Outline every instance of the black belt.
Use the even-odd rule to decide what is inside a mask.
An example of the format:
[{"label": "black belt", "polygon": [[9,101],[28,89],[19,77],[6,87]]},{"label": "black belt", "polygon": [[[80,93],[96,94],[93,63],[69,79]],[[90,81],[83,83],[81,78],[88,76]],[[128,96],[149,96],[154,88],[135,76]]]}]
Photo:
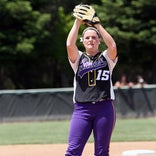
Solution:
[{"label": "black belt", "polygon": [[99,101],[94,101],[90,103],[95,104],[97,104],[95,103],[106,101],[111,100],[109,99],[102,99],[104,98],[100,99]]},{"label": "black belt", "polygon": [[97,101],[85,102],[80,102],[76,101],[79,103],[86,104],[90,103],[94,104],[105,101],[112,100],[108,98],[106,99],[102,99],[104,98],[101,99]]}]

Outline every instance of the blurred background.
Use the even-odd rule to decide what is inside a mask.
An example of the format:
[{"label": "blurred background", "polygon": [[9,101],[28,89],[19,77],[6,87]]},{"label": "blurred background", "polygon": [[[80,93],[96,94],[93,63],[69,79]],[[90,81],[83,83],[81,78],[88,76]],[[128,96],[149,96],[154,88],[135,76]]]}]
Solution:
[{"label": "blurred background", "polygon": [[[135,83],[137,75],[142,75],[148,84],[156,84],[156,63],[155,59],[156,45],[156,18],[155,14],[156,6],[155,0],[98,0],[81,0],[83,1],[76,0],[72,1],[66,0],[0,0],[0,90],[11,89],[56,88],[69,87],[73,87],[73,72],[68,61],[66,51],[66,41],[67,35],[74,21],[72,14],[73,7],[80,3],[85,3],[93,5],[100,19],[102,24],[114,38],[117,44],[119,60],[115,70],[114,68],[113,83],[115,83],[120,78],[123,73],[127,75],[130,81]],[[78,41],[79,48],[83,51],[82,44]],[[105,47],[104,42],[101,46],[103,50]],[[81,30],[86,26],[82,26]]]}]

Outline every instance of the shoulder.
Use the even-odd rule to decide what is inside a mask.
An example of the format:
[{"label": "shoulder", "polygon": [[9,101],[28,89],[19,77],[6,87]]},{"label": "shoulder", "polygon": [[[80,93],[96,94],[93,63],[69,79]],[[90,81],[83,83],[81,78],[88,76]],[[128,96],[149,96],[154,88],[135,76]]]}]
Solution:
[{"label": "shoulder", "polygon": [[115,60],[110,59],[108,55],[108,51],[106,50],[102,52],[103,56],[105,57],[107,61],[116,63],[118,59],[118,58],[117,56]]},{"label": "shoulder", "polygon": [[75,62],[74,63],[70,61],[70,60],[69,58],[69,62],[74,72],[76,72],[77,69],[79,64],[79,61],[83,53],[82,51],[78,51],[78,56]]},{"label": "shoulder", "polygon": [[107,50],[106,50],[102,52],[102,54],[105,58],[107,61],[109,65],[110,69],[113,69],[115,66],[118,60],[117,56],[115,60],[113,60],[109,58]]}]

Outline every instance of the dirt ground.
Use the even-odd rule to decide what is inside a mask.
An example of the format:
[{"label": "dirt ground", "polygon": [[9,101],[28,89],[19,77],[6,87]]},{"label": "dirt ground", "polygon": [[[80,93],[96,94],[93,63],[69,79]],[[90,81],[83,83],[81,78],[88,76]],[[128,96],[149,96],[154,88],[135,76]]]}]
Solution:
[{"label": "dirt ground", "polygon": [[[46,144],[42,145],[16,145],[0,146],[0,156],[64,156],[65,151],[67,147],[67,144]],[[110,146],[110,156],[122,156],[124,151],[131,150],[153,150],[156,152],[156,142],[112,142]],[[87,143],[82,156],[93,156],[94,154],[94,150],[93,143]],[[156,153],[154,154],[146,154],[146,156],[156,156]]]}]

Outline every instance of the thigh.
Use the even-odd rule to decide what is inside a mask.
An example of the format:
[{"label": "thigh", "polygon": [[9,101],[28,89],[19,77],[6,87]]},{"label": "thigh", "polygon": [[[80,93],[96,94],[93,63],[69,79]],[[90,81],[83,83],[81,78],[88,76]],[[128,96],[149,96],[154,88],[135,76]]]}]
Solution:
[{"label": "thigh", "polygon": [[90,117],[86,118],[88,117],[81,112],[80,114],[77,110],[75,113],[75,110],[72,116],[70,127],[69,136],[68,144],[69,144],[67,151],[68,155],[70,153],[72,155],[81,155],[85,145],[92,131],[92,121],[88,118]]},{"label": "thigh", "polygon": [[113,105],[111,101],[106,103],[105,103],[103,107],[99,113],[98,112],[96,119],[95,117],[93,132],[94,132],[95,146],[95,155],[98,156],[107,156],[109,152],[109,146],[112,133],[113,127],[114,129],[115,119],[115,113]]},{"label": "thigh", "polygon": [[70,126],[69,139],[69,141],[74,141],[78,143],[85,142],[86,142],[86,141],[90,135],[92,130],[92,126],[91,122],[85,119],[84,120],[81,116],[80,118],[74,115],[73,115]]}]

